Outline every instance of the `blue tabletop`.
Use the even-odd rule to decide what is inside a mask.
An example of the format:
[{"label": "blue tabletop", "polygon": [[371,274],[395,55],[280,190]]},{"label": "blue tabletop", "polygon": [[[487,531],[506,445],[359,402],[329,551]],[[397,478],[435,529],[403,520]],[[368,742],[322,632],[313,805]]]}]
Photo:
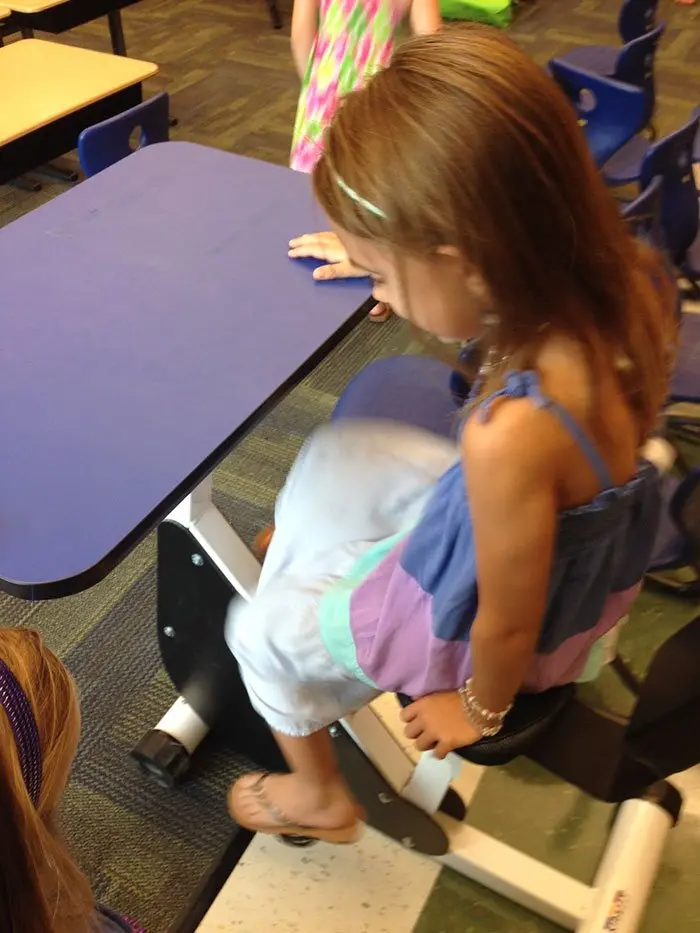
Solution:
[{"label": "blue tabletop", "polygon": [[308,177],[282,168],[191,144],[175,142],[149,147],[0,230],[0,261],[4,312],[0,369],[0,407],[4,426],[0,458],[0,587],[26,598],[47,598],[78,591],[100,579],[226,454],[259,410],[316,357],[321,347],[340,336],[370,292],[367,281],[315,284],[308,268],[285,257],[289,237],[327,225],[313,200]]}]

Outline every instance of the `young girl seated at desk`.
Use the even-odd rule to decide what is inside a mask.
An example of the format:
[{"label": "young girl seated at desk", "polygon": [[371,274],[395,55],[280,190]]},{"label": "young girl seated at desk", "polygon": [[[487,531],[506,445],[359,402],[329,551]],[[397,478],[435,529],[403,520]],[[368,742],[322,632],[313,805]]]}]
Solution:
[{"label": "young girl seated at desk", "polygon": [[253,705],[270,726],[290,768],[290,775],[247,775],[230,791],[230,809],[238,823],[261,832],[302,834],[341,843],[356,839],[360,815],[336,764],[327,726],[387,690],[415,698],[403,714],[408,738],[439,756],[498,733],[519,691],[541,691],[579,678],[592,646],[626,614],[640,586],[659,517],[658,473],[638,454],[664,402],[673,344],[673,299],[657,256],[631,238],[592,160],[570,104],[545,72],[497,30],[463,26],[412,40],[398,50],[390,66],[344,102],[331,125],[314,177],[315,192],[350,260],[373,275],[375,297],[423,330],[443,339],[466,340],[479,333],[489,349],[464,417],[458,445],[405,424],[338,421],[315,432],[296,461],[277,504],[275,528],[255,598],[231,604],[226,638],[238,662]]},{"label": "young girl seated at desk", "polygon": [[0,929],[5,933],[144,933],[135,925],[107,909],[96,906],[87,880],[76,865],[56,829],[56,814],[66,787],[79,738],[80,716],[75,685],[63,664],[45,645],[37,632],[24,628],[0,629]]}]

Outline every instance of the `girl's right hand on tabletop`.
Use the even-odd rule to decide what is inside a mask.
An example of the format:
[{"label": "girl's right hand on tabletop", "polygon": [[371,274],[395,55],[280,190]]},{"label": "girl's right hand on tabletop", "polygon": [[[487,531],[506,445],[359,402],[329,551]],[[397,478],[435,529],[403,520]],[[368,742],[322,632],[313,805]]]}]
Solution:
[{"label": "girl's right hand on tabletop", "polygon": [[290,240],[288,254],[290,258],[311,258],[323,261],[326,264],[318,267],[312,272],[315,280],[326,280],[367,277],[367,273],[356,266],[348,259],[346,251],[335,234],[331,232],[320,232],[312,234],[306,234]]}]

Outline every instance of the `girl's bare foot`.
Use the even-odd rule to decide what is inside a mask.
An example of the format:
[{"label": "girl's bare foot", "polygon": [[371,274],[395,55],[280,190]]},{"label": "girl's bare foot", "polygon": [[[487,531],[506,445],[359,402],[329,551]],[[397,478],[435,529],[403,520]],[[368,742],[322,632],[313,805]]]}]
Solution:
[{"label": "girl's bare foot", "polygon": [[235,783],[229,793],[229,811],[238,824],[253,831],[278,835],[303,835],[338,844],[354,842],[359,836],[361,814],[341,776],[321,786],[310,783],[297,774],[275,774],[253,773],[245,776]]}]

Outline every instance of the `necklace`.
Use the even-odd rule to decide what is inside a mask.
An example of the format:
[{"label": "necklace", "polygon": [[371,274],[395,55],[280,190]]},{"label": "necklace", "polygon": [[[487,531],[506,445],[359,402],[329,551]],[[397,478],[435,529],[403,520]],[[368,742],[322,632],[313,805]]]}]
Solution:
[{"label": "necklace", "polygon": [[[478,381],[481,382],[491,376],[498,370],[502,369],[509,359],[509,354],[501,352],[498,348],[496,342],[490,341],[487,349],[482,359],[478,372]],[[491,333],[495,330],[500,322],[498,315],[490,314],[486,314],[483,318],[483,323],[486,329],[482,340],[486,340]]]}]

